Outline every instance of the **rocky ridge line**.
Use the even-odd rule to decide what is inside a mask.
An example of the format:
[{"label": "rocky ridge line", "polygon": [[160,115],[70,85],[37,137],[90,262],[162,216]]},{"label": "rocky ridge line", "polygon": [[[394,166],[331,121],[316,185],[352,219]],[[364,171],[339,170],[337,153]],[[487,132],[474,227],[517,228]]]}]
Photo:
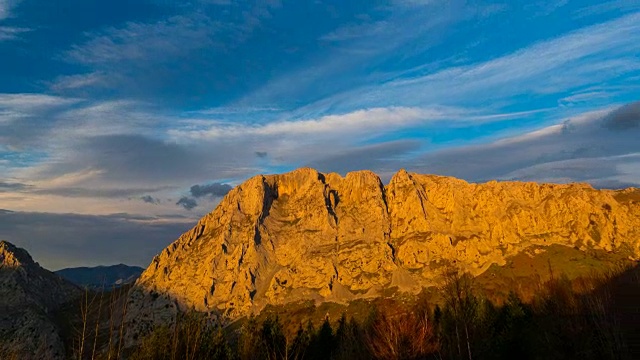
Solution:
[{"label": "rocky ridge line", "polygon": [[637,259],[640,254],[640,201],[635,200],[635,189],[622,191],[596,190],[586,184],[569,184],[565,185],[491,181],[483,184],[472,184],[455,178],[411,173],[400,170],[385,187],[378,176],[369,171],[351,172],[344,177],[334,173],[324,175],[312,169],[304,168],[285,174],[253,177],[231,191],[214,211],[202,218],[196,226],[156,256],[137,282],[131,294],[130,323],[140,331],[170,320],[178,310],[190,309],[237,318],[259,310],[268,304],[282,304],[296,300],[341,301],[378,296],[385,288],[396,287],[404,291],[418,291],[422,287],[437,283],[443,267],[452,264],[475,275],[480,274],[493,264],[503,265],[506,259],[529,248],[557,244],[579,248],[624,252]]}]

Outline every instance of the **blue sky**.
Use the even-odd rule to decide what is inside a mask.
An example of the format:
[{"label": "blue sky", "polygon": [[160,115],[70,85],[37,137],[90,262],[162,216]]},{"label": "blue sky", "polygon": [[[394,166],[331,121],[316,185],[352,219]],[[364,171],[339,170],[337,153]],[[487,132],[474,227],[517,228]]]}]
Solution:
[{"label": "blue sky", "polygon": [[[28,248],[46,267],[121,262],[142,264],[215,206],[230,187],[256,174],[287,171],[304,165],[326,172],[371,169],[387,179],[399,169],[456,176],[472,182],[496,179],[561,182],[579,181],[610,188],[640,186],[640,3],[632,0],[596,1],[486,1],[390,0],[383,1],[191,0],[84,1],[0,0],[0,210],[0,236]],[[117,247],[130,249],[125,256]]]}]

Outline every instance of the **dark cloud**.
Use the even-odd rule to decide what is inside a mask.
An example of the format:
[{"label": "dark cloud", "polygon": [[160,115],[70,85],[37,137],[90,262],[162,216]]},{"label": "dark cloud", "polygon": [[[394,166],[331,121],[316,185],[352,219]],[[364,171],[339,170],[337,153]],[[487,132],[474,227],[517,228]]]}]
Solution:
[{"label": "dark cloud", "polygon": [[155,204],[159,204],[160,202],[160,200],[153,197],[149,195],[146,195],[139,198],[146,203]]},{"label": "dark cloud", "polygon": [[255,154],[257,157],[261,158],[265,158],[269,155],[268,154],[267,152],[260,151],[256,151]]},{"label": "dark cloud", "polygon": [[[125,184],[130,187],[132,184],[166,186],[173,186],[182,182],[193,183],[193,179],[212,178],[227,178],[242,177],[254,171],[250,168],[237,166],[238,161],[249,163],[254,151],[246,152],[238,151],[239,145],[235,143],[217,143],[208,148],[207,145],[185,145],[168,142],[141,135],[107,135],[81,139],[79,143],[72,146],[73,156],[62,162],[50,167],[46,176],[58,176],[89,168],[101,171],[100,178],[106,181]],[[227,156],[230,152],[238,155],[234,158]],[[145,192],[153,192],[151,188]]]},{"label": "dark cloud", "polygon": [[209,195],[216,197],[221,197],[226,195],[232,188],[229,184],[215,183],[211,184],[199,185],[195,185],[190,188],[190,192],[193,197],[198,198]]},{"label": "dark cloud", "polygon": [[78,148],[84,151],[85,156],[79,159],[85,165],[104,170],[112,177],[123,177],[131,179],[147,179],[151,177],[169,177],[174,178],[178,175],[188,176],[193,174],[195,166],[198,162],[196,155],[184,147],[174,144],[138,135],[115,135],[111,136],[100,136],[86,139]]},{"label": "dark cloud", "polygon": [[[242,178],[259,173],[260,169],[251,166],[255,160],[254,149],[234,141],[220,141],[213,144],[178,144],[157,139],[142,135],[104,135],[101,136],[80,137],[70,140],[59,161],[47,163],[31,176],[31,180],[46,180],[76,173],[81,173],[91,169],[96,174],[84,182],[72,187],[40,189],[32,189],[38,192],[65,196],[82,197],[86,196],[135,198],[165,190],[169,190],[193,184],[195,179]],[[239,168],[238,163],[247,164]],[[233,153],[233,157],[226,155]]]},{"label": "dark cloud", "polygon": [[176,203],[176,205],[182,206],[183,208],[187,210],[191,210],[198,206],[198,204],[196,200],[192,198],[186,197],[181,197]]},{"label": "dark cloud", "polygon": [[180,216],[158,219],[153,217],[118,214],[101,216],[23,212],[0,210],[0,237],[28,250],[35,259],[48,269],[55,270],[60,268],[78,266],[91,266],[122,263],[146,267],[154,256],[194,225]]},{"label": "dark cloud", "polygon": [[106,198],[130,198],[141,194],[169,189],[166,187],[161,187],[153,188],[149,187],[141,188],[116,188],[112,189],[100,188],[61,187],[63,188],[33,189],[30,192],[38,194],[54,195],[68,197],[83,197]]},{"label": "dark cloud", "polygon": [[611,130],[626,130],[636,128],[640,126],[640,102],[636,102],[624,106],[614,111],[603,119],[603,127],[607,128]]},{"label": "dark cloud", "polygon": [[564,123],[521,136],[505,139],[488,144],[462,147],[431,153],[404,165],[411,170],[458,177],[470,181],[482,182],[494,179],[554,182],[588,182],[597,187],[604,187],[640,184],[640,128],[637,124],[638,103],[634,103],[605,114],[594,113],[565,121]]},{"label": "dark cloud", "polygon": [[27,189],[29,186],[25,184],[19,183],[12,183],[0,181],[0,192],[13,191],[18,191]]}]

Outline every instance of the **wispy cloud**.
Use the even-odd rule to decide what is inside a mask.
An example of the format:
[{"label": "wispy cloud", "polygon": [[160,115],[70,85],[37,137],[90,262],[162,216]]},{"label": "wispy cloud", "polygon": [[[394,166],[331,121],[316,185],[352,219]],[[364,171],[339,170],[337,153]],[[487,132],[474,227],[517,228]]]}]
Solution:
[{"label": "wispy cloud", "polygon": [[231,124],[222,126],[215,124],[207,129],[181,131],[183,130],[173,130],[169,132],[177,139],[184,137],[206,139],[255,136],[289,136],[312,135],[318,137],[330,135],[338,137],[341,135],[350,137],[374,133],[378,133],[381,129],[398,128],[413,126],[422,122],[447,119],[461,116],[462,110],[456,109],[438,108],[430,109],[393,107],[389,108],[376,108],[356,111],[344,114],[323,116],[317,119],[272,122],[262,125],[253,125]]},{"label": "wispy cloud", "polygon": [[32,30],[28,29],[29,28],[18,27],[0,26],[0,42],[5,41],[15,40],[19,38],[20,36],[21,35]]},{"label": "wispy cloud", "polygon": [[94,72],[86,74],[81,74],[62,76],[59,77],[50,84],[50,88],[54,91],[57,92],[74,89],[79,89],[108,83],[108,79],[104,73],[98,72]]},{"label": "wispy cloud", "polygon": [[22,0],[0,0],[0,42],[9,41],[19,39],[21,35],[32,30],[25,27],[10,26],[2,24],[4,20],[14,17],[13,11]]},{"label": "wispy cloud", "polygon": [[636,11],[640,9],[640,5],[637,1],[633,0],[605,0],[593,5],[588,6],[581,8],[574,13],[578,18],[597,15],[614,12],[625,12]]},{"label": "wispy cloud", "polygon": [[86,33],[88,39],[85,43],[73,46],[67,54],[69,60],[84,64],[101,65],[99,64],[111,65],[121,62],[147,61],[155,59],[159,61],[166,61],[170,57],[181,57],[187,54],[191,50],[207,47],[214,45],[211,34],[217,28],[207,17],[201,16],[188,17],[176,16],[165,20],[153,23],[141,23],[131,22],[121,27],[111,27],[97,33]]},{"label": "wispy cloud", "polygon": [[[351,89],[380,80],[378,72],[382,70],[371,65],[394,61],[399,62],[427,53],[429,49],[441,41],[435,34],[444,33],[450,26],[479,15],[476,8],[464,6],[460,1],[421,1],[377,7],[378,15],[374,18],[365,16],[354,19],[319,36],[317,40],[321,49],[327,49],[317,54],[305,67],[290,69],[262,84],[235,102],[241,105],[250,104],[267,105],[280,101],[291,107],[290,99],[296,99],[295,105],[305,104],[344,90],[346,88]],[[351,111],[357,108],[366,108],[379,106],[372,102],[351,107],[341,108],[337,111]],[[326,111],[302,113],[302,116],[315,116],[326,114]],[[364,64],[372,71],[363,74]],[[404,104],[385,104],[384,107],[395,105],[399,106]],[[334,80],[326,82],[327,77]]]},{"label": "wispy cloud", "polygon": [[28,188],[28,185],[21,183],[10,182],[0,181],[0,192],[13,191],[17,191],[22,190]]},{"label": "wispy cloud", "polygon": [[4,109],[22,111],[35,111],[47,108],[69,105],[78,101],[77,99],[73,99],[48,95],[42,94],[31,94],[27,93],[17,94],[9,94],[5,93],[0,95],[0,108]]},{"label": "wispy cloud", "polygon": [[[286,169],[304,165],[315,166],[324,171],[346,171],[355,163],[384,172],[393,172],[394,161],[419,152],[427,139],[403,141],[376,139],[381,134],[427,126],[455,126],[455,122],[471,124],[512,119],[534,115],[541,110],[508,114],[495,114],[474,110],[440,107],[431,109],[411,108],[379,108],[302,120],[291,120],[260,124],[239,124],[191,119],[180,116],[166,118],[166,133],[153,129],[159,117],[142,104],[131,102],[82,102],[54,115],[55,124],[40,136],[47,138],[47,157],[45,162],[37,161],[25,168],[13,169],[10,173],[17,183],[27,181],[33,187],[26,191],[13,191],[12,200],[5,193],[5,202],[22,209],[45,199],[50,204],[57,204],[66,197],[73,197],[76,211],[95,211],[102,201],[104,208],[112,208],[104,202],[107,197],[115,202],[147,196],[162,200],[162,206],[154,207],[153,211],[165,213],[170,210],[166,207],[182,197],[187,198],[178,204],[185,209],[209,209],[215,205],[215,198],[225,194],[231,186],[216,180],[228,179],[239,181],[257,173],[271,172],[273,168]],[[57,104],[56,98],[44,97],[27,103]],[[125,205],[144,213],[152,210],[139,207],[143,201]],[[14,105],[24,103],[13,99]]]},{"label": "wispy cloud", "polygon": [[[633,60],[638,50],[636,43],[640,38],[640,14],[634,14],[606,23],[590,27],[556,39],[540,43],[508,56],[480,64],[450,69],[420,78],[409,80],[402,80],[391,83],[389,87],[400,88],[417,84],[436,85],[439,90],[446,89],[447,96],[453,92],[463,94],[491,88],[498,91],[491,96],[511,95],[515,92],[526,92],[549,91],[544,84],[550,79],[544,76],[563,72],[563,81],[568,83],[559,89],[564,90],[589,82],[594,82],[593,76],[600,78],[605,74],[596,72],[606,69],[606,61],[616,61],[616,71],[628,72],[640,69],[640,63]],[[505,84],[510,87],[511,94],[503,93]],[[599,55],[599,62],[587,58]],[[631,61],[619,63],[625,56]]]},{"label": "wispy cloud", "polygon": [[503,139],[487,144],[462,147],[426,154],[406,165],[420,171],[425,171],[454,176],[474,181],[483,181],[494,179],[558,182],[588,182],[596,186],[613,187],[640,185],[640,174],[628,169],[637,169],[640,164],[639,150],[637,140],[640,136],[640,103],[632,103],[619,108],[589,112],[582,115],[570,118],[558,124],[525,134]]},{"label": "wispy cloud", "polygon": [[0,0],[0,20],[3,20],[8,18],[12,16],[12,11],[15,7],[21,0]]},{"label": "wispy cloud", "polygon": [[48,117],[73,105],[82,101],[78,99],[60,97],[41,94],[0,94],[0,143],[14,149],[22,149],[31,144],[40,136],[46,133],[54,125],[46,121]]},{"label": "wispy cloud", "polygon": [[364,37],[374,37],[391,30],[388,28],[394,26],[386,21],[377,21],[372,23],[364,23],[344,26],[320,37],[321,41],[337,42],[350,41]]},{"label": "wispy cloud", "polygon": [[590,26],[550,40],[540,42],[505,56],[484,62],[463,66],[451,67],[421,76],[397,79],[367,87],[357,88],[320,101],[314,107],[355,108],[375,104],[379,105],[398,104],[405,106],[424,106],[428,104],[466,104],[470,105],[499,100],[507,104],[512,97],[526,95],[544,95],[562,93],[587,86],[596,85],[622,74],[630,76],[640,71],[639,51],[636,44],[640,41],[640,13],[634,13],[600,24]]},{"label": "wispy cloud", "polygon": [[[109,89],[117,93],[140,98],[150,97],[150,93],[158,94],[168,87],[175,87],[179,82],[187,98],[196,90],[185,78],[192,82],[199,81],[210,88],[206,92],[214,92],[217,82],[237,81],[238,73],[218,74],[216,66],[237,67],[237,63],[227,58],[237,56],[233,52],[262,27],[262,20],[272,18],[272,12],[281,7],[280,0],[254,1],[249,2],[205,1],[186,1],[178,6],[173,5],[164,14],[173,14],[163,18],[141,19],[85,32],[83,40],[76,43],[58,57],[72,64],[82,65],[85,72],[60,77],[50,85],[53,90],[72,93],[89,90],[93,87],[100,89]],[[210,64],[212,69],[203,69],[203,64]],[[164,1],[156,5],[167,5]],[[196,94],[201,96],[202,89]]]},{"label": "wispy cloud", "polygon": [[[559,181],[588,181],[601,187],[639,183],[637,104],[613,112],[613,106],[638,99],[640,72],[640,9],[634,1],[617,0],[591,6],[565,1],[535,1],[524,4],[431,0],[407,0],[336,2],[190,0],[179,3],[153,0],[133,9],[120,2],[91,28],[52,19],[56,14],[32,14],[16,6],[17,1],[0,0],[0,41],[9,65],[0,74],[4,93],[0,93],[0,203],[6,208],[29,214],[15,215],[25,221],[42,218],[32,210],[109,216],[113,213],[131,214],[95,221],[137,230],[132,224],[167,222],[178,212],[181,221],[193,221],[213,208],[230,187],[257,173],[281,172],[303,165],[339,172],[368,168],[387,178],[401,166],[481,181],[492,178]],[[90,218],[56,217],[67,224],[93,224]],[[81,242],[86,233],[65,234]],[[24,34],[33,22],[39,25],[28,37]],[[558,19],[583,16],[575,23]],[[43,221],[43,228],[58,231]]]}]

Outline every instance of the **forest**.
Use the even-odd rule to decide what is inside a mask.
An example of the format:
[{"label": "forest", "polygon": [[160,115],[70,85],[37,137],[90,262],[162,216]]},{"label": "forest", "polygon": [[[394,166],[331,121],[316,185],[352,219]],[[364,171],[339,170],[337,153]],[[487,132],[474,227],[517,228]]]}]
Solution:
[{"label": "forest", "polygon": [[561,275],[541,283],[533,294],[522,294],[512,291],[503,299],[490,299],[476,289],[473,278],[465,274],[449,273],[445,283],[438,291],[440,297],[436,302],[421,293],[412,303],[382,308],[372,304],[365,318],[357,319],[344,314],[335,320],[327,316],[322,322],[300,321],[294,329],[286,315],[268,315],[250,318],[234,331],[209,323],[205,317],[192,313],[182,315],[174,327],[157,327],[129,356],[134,360],[216,359],[450,359],[639,359],[639,338],[636,326],[640,319],[635,299],[638,299],[640,279],[636,267],[626,267],[604,274],[596,274],[571,280]]}]

